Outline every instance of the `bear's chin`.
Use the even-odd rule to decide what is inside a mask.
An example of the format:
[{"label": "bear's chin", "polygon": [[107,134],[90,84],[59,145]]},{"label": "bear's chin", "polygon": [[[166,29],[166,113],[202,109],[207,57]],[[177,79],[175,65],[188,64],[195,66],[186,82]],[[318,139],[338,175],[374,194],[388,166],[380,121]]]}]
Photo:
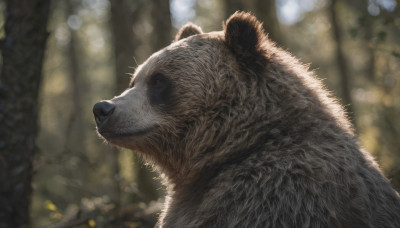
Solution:
[{"label": "bear's chin", "polygon": [[143,139],[147,138],[143,135],[116,135],[109,133],[104,133],[102,134],[98,133],[98,134],[101,138],[105,140],[105,142],[118,147],[123,148],[134,150],[138,149],[141,142],[146,141]]}]

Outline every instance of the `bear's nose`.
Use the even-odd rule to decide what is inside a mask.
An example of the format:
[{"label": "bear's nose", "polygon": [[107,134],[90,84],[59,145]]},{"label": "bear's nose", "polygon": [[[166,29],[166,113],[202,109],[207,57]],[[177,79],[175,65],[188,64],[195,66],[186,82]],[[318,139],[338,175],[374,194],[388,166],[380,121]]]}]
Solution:
[{"label": "bear's nose", "polygon": [[115,109],[115,105],[112,103],[108,101],[101,101],[97,103],[96,103],[93,108],[93,111],[95,118],[97,124],[101,124],[103,122],[112,114]]}]

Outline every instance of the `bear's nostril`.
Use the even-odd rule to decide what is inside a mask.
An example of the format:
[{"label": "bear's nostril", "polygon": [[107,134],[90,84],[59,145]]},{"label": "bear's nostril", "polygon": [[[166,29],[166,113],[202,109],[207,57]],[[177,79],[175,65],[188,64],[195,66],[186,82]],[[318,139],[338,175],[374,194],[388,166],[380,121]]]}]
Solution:
[{"label": "bear's nostril", "polygon": [[115,109],[115,105],[112,103],[108,101],[102,101],[97,103],[96,103],[93,108],[93,111],[96,121],[98,124],[102,122],[108,118],[113,112]]}]

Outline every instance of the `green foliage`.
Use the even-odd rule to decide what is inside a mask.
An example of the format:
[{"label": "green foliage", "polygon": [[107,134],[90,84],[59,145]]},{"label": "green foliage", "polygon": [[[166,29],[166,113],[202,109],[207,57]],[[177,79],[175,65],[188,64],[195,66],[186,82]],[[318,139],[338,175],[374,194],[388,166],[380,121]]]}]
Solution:
[{"label": "green foliage", "polygon": [[355,37],[356,39],[359,33],[359,29],[357,27],[353,27],[348,30],[350,31],[348,31],[351,37],[352,38],[354,39]]},{"label": "green foliage", "polygon": [[377,33],[377,41],[378,43],[383,42],[384,42],[387,36],[387,33],[385,31],[381,31]]},{"label": "green foliage", "polygon": [[399,58],[400,58],[400,52],[394,51],[391,52],[391,53],[394,57]]}]

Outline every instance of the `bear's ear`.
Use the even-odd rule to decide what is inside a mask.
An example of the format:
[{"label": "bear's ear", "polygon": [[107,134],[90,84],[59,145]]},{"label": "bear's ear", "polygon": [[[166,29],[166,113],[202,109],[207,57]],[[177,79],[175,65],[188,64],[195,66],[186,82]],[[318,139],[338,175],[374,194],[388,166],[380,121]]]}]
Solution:
[{"label": "bear's ear", "polygon": [[198,26],[194,24],[190,23],[186,23],[181,29],[180,28],[173,42],[175,42],[182,39],[186,38],[193,35],[201,34],[203,33],[202,29]]},{"label": "bear's ear", "polygon": [[265,64],[259,61],[267,58],[262,47],[263,43],[267,40],[267,36],[264,32],[263,28],[262,23],[257,20],[254,16],[249,13],[241,12],[236,12],[223,24],[225,35],[225,43],[240,61],[242,61],[248,66],[252,66],[259,65],[256,67],[264,67],[259,64]]}]

